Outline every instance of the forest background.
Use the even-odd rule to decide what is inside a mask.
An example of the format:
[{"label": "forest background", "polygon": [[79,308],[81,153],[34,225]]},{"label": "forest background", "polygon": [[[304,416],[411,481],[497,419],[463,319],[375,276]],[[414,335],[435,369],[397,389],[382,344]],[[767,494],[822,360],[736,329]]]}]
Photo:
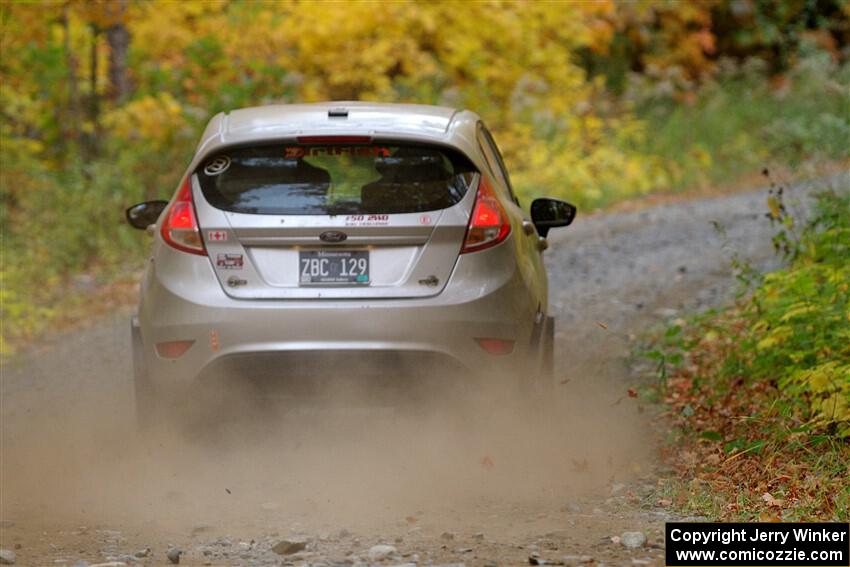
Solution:
[{"label": "forest background", "polygon": [[76,0],[60,2],[4,2],[0,6],[0,177],[2,348],[7,353],[61,321],[69,307],[87,308],[86,289],[113,283],[139,267],[147,241],[123,223],[124,207],[141,200],[171,197],[205,122],[216,112],[244,106],[336,99],[412,102],[466,107],[477,111],[495,132],[525,206],[536,195],[558,196],[576,203],[584,211],[651,194],[747,186],[765,166],[798,178],[848,164],[850,145],[850,2],[839,0],[564,1],[558,2],[391,2]]}]

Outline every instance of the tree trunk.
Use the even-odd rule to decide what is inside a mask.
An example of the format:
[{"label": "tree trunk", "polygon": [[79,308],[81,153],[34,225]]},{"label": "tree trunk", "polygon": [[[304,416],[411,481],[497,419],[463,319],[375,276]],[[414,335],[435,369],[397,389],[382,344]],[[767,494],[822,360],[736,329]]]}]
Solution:
[{"label": "tree trunk", "polygon": [[92,128],[91,132],[87,137],[87,153],[89,158],[93,158],[97,156],[99,148],[100,125],[99,121],[100,103],[98,91],[98,48],[99,30],[96,25],[91,25],[90,66],[90,77],[89,116]]},{"label": "tree trunk", "polygon": [[127,67],[127,55],[130,42],[130,34],[124,22],[127,0],[118,0],[111,6],[118,12],[112,25],[107,29],[106,33],[109,50],[109,63],[110,97],[115,103],[125,102],[130,93],[131,87]]},{"label": "tree trunk", "polygon": [[79,99],[76,70],[76,63],[73,54],[70,42],[70,23],[69,4],[66,3],[63,8],[62,18],[63,40],[63,45],[67,70],[68,90],[67,117],[67,121],[64,128],[64,142],[77,142],[80,131]]}]

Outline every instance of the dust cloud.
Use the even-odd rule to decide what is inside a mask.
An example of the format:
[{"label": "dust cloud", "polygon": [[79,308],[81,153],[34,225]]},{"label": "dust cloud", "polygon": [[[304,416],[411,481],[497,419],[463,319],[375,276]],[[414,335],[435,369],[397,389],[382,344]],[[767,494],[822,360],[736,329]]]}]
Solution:
[{"label": "dust cloud", "polygon": [[[364,381],[351,388],[344,371],[330,391],[318,402],[261,403],[231,387],[224,397],[226,405],[186,419],[176,410],[151,429],[140,433],[135,423],[128,379],[111,376],[89,376],[85,391],[41,389],[31,393],[27,411],[5,416],[2,434],[2,516],[32,524],[153,526],[180,534],[208,526],[234,531],[294,526],[314,533],[339,529],[368,530],[430,520],[446,528],[492,524],[494,515],[508,514],[518,505],[530,510],[605,492],[612,482],[625,480],[647,467],[645,432],[640,430],[633,400],[611,399],[612,380],[621,379],[622,369],[604,353],[583,358],[602,362],[580,366],[561,361],[555,389],[547,404],[518,394],[510,376],[493,376],[462,391],[441,385],[418,391],[414,399],[399,397],[388,403]],[[397,367],[383,369],[384,378],[400,374]]]}]

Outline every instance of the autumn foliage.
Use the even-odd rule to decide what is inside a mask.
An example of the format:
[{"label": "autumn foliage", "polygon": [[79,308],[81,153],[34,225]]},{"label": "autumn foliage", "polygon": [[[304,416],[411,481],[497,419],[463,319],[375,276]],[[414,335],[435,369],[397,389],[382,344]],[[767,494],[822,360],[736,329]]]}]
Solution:
[{"label": "autumn foliage", "polygon": [[[17,336],[37,332],[52,315],[50,306],[69,275],[82,271],[107,275],[137,260],[144,243],[121,224],[124,207],[140,200],[171,196],[205,121],[216,112],[243,106],[334,99],[407,101],[475,109],[495,132],[522,199],[544,194],[565,197],[586,208],[659,190],[712,183],[749,171],[776,149],[792,157],[816,155],[843,160],[849,152],[840,141],[850,132],[845,102],[837,95],[850,81],[845,62],[850,41],[850,11],[841,0],[762,2],[757,0],[540,2],[396,2],[68,0],[0,3],[0,161],[0,194],[5,256],[2,268],[4,311]],[[740,79],[751,105],[714,95],[727,92],[722,81]],[[789,121],[776,116],[783,104],[793,109]],[[36,279],[45,283],[35,290],[28,284]],[[750,57],[762,65],[747,67]]]},{"label": "autumn foliage", "polygon": [[786,207],[785,187],[774,185],[768,198],[768,216],[776,226],[774,242],[778,253],[789,259],[789,266],[763,276],[752,274],[752,288],[736,305],[719,313],[703,315],[690,323],[669,327],[663,341],[667,346],[650,354],[664,365],[674,361],[672,372],[664,374],[660,387],[681,437],[678,444],[669,448],[669,457],[685,483],[675,485],[671,501],[712,517],[769,521],[822,519],[847,521],[850,510],[850,306],[850,268],[846,260],[850,251],[850,196],[845,189],[819,194],[811,219],[805,223],[796,222]]}]

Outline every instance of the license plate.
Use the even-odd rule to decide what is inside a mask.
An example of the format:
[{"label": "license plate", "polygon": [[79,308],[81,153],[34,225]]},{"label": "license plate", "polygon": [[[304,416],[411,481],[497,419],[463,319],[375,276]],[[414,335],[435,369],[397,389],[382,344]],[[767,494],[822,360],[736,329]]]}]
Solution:
[{"label": "license plate", "polygon": [[344,284],[365,285],[369,283],[369,251],[299,251],[299,279],[300,285]]}]

